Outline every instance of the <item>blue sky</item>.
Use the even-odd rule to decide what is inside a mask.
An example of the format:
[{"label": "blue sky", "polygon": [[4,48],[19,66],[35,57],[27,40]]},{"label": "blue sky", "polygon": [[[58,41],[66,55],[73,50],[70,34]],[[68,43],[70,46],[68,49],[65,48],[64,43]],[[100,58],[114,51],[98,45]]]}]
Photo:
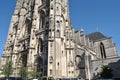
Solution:
[{"label": "blue sky", "polygon": [[[119,53],[120,51],[120,28],[120,0],[69,0],[70,8],[69,6],[70,12],[70,18],[72,22],[73,26],[76,30],[81,29],[81,28],[84,29],[86,34],[97,31],[97,30],[101,32],[107,36],[113,38],[113,42],[115,42],[117,46]],[[8,30],[10,23],[11,17],[13,13],[15,6],[15,4],[16,0],[0,0],[0,55],[2,54],[4,45],[7,38]]]}]

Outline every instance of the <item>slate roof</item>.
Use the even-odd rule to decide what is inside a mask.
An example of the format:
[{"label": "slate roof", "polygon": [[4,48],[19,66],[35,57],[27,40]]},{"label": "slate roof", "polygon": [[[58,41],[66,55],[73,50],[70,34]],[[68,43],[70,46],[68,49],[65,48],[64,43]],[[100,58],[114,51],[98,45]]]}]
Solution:
[{"label": "slate roof", "polygon": [[87,35],[87,38],[88,36],[90,40],[96,41],[104,38],[109,38],[105,36],[101,33],[99,32],[94,32]]}]

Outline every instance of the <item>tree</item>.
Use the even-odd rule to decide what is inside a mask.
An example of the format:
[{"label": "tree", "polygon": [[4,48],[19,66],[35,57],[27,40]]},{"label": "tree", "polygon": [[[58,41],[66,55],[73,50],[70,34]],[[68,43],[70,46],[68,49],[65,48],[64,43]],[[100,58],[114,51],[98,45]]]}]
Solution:
[{"label": "tree", "polygon": [[10,60],[9,62],[5,62],[7,63],[3,66],[2,74],[6,76],[4,77],[10,77],[8,76],[12,75],[13,71],[12,66],[12,62]]},{"label": "tree", "polygon": [[105,78],[112,78],[113,76],[111,67],[110,69],[108,65],[102,65],[101,69],[102,67],[102,69],[100,73],[99,72],[100,77]]},{"label": "tree", "polygon": [[28,73],[32,78],[40,78],[41,76],[41,72],[37,72],[34,67],[31,72],[30,70]]},{"label": "tree", "polygon": [[22,65],[20,68],[20,72],[19,70],[20,75],[22,78],[26,78],[27,77],[27,73],[26,68]]}]

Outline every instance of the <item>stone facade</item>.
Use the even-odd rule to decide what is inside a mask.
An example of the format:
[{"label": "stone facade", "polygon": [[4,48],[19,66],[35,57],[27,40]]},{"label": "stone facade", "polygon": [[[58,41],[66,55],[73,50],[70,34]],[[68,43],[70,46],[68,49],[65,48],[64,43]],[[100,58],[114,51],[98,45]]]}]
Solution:
[{"label": "stone facade", "polygon": [[113,71],[112,70],[113,76],[113,78],[120,78],[120,68],[119,70],[120,64],[120,58],[118,57],[112,57],[114,58],[109,58],[96,60],[92,60],[92,73],[94,78],[99,77],[97,75],[99,74],[97,73],[101,71],[101,68],[99,68],[103,65],[108,65]]},{"label": "stone facade", "polygon": [[84,34],[84,30],[82,29],[78,31],[75,31],[72,26],[69,18],[68,5],[68,0],[17,0],[15,11],[12,17],[10,26],[7,40],[5,45],[3,54],[1,59],[1,63],[2,67],[7,61],[12,61],[13,65],[13,75],[10,76],[18,77],[19,75],[19,69],[21,65],[25,66],[27,71],[32,71],[32,68],[36,68],[37,73],[38,72],[42,72],[42,76],[52,76],[57,78],[68,77],[81,77],[91,80],[94,76],[95,72],[94,68],[96,68],[97,64],[93,68],[93,64],[95,64],[97,59],[101,65],[100,61],[103,60],[103,61],[107,59],[108,60],[106,64],[111,63],[108,61],[112,58],[116,59],[114,60],[115,62],[118,58],[116,47],[111,38],[105,36],[99,32],[95,32],[88,35]]}]

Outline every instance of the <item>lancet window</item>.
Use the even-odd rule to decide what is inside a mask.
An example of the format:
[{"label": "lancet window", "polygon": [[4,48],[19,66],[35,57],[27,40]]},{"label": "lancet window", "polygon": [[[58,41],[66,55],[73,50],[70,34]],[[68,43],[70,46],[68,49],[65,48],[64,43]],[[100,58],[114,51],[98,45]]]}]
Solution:
[{"label": "lancet window", "polygon": [[106,54],[104,45],[101,41],[100,45],[101,57],[102,58],[106,58]]}]

